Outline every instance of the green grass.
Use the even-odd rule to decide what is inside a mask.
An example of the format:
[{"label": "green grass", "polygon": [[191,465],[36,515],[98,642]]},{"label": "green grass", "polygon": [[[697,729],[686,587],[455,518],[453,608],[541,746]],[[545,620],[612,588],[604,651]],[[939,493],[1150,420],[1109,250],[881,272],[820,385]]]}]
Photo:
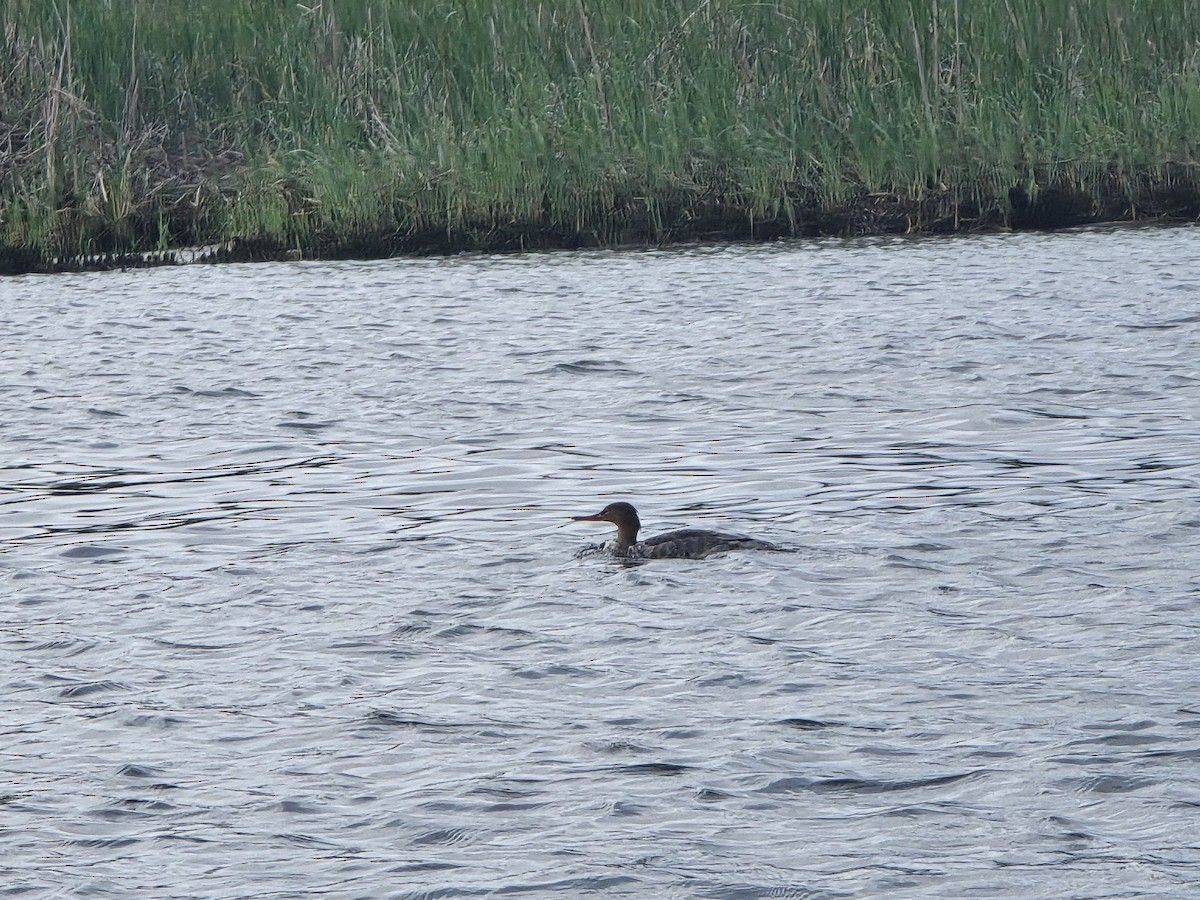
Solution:
[{"label": "green grass", "polygon": [[1094,199],[1094,214],[1195,196],[1200,115],[1200,5],[1152,0],[1000,0],[984,3],[955,0],[561,0],[512,4],[466,0],[385,0],[239,3],[233,0],[7,0],[0,15],[6,49],[0,68],[0,250],[63,258],[241,239],[310,255],[432,246],[515,246],[524,243],[609,243],[761,228],[764,234],[870,230],[871,222],[854,216],[892,203],[910,228],[946,227],[948,216],[995,222],[1009,215],[1009,190],[1021,186],[1033,196],[1049,186]]}]

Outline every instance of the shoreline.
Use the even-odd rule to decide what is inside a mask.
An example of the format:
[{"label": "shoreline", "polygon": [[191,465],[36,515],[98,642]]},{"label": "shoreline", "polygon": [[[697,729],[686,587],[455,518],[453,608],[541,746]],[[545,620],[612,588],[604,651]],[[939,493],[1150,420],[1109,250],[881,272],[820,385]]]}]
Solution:
[{"label": "shoreline", "polygon": [[336,237],[318,234],[297,248],[268,237],[238,237],[204,246],[146,250],[119,250],[68,257],[45,257],[32,248],[0,246],[0,276],[89,272],[168,266],[299,260],[333,260],[447,256],[465,253],[506,253],[591,249],[643,249],[719,243],[759,243],[790,239],[900,235],[940,235],[1057,230],[1095,225],[1179,225],[1200,221],[1200,192],[1188,177],[1138,178],[1139,189],[1131,200],[1128,184],[1103,199],[1070,187],[1042,187],[1033,198],[1019,188],[1010,189],[1007,201],[982,210],[977,203],[958,201],[951,190],[928,191],[918,199],[884,192],[865,192],[837,206],[792,207],[790,214],[755,220],[745,211],[722,204],[693,204],[675,210],[673,218],[663,219],[664,202],[654,212],[627,208],[620,217],[611,214],[591,228],[571,228],[559,223],[539,221],[480,223],[474,227],[366,230]]}]

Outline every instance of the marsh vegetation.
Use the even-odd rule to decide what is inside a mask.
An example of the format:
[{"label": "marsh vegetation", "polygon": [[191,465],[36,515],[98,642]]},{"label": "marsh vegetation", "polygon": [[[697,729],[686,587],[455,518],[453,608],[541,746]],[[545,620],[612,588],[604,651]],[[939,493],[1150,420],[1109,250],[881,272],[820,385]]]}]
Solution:
[{"label": "marsh vegetation", "polygon": [[952,230],[1198,214],[1197,136],[1200,128],[1200,5],[1103,0],[968,2],[957,0],[605,0],[564,0],[503,4],[478,0],[366,0],[344,3],[8,0],[0,14],[5,49],[0,76],[0,268],[64,267],[98,254],[159,252],[190,245],[219,244],[235,255],[373,256],[404,252],[657,242],[715,237],[764,238],[790,234]]}]

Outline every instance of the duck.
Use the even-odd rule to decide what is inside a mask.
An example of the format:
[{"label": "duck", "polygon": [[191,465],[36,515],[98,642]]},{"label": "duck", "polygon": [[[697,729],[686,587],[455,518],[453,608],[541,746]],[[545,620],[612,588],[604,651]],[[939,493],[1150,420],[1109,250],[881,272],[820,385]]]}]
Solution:
[{"label": "duck", "polygon": [[701,559],[714,554],[735,550],[756,550],[773,551],[781,548],[769,542],[741,535],[687,528],[668,532],[638,541],[641,524],[637,510],[631,503],[621,501],[608,504],[599,512],[591,515],[571,516],[574,522],[609,522],[617,527],[616,538],[606,542],[598,548],[619,557],[635,559]]}]

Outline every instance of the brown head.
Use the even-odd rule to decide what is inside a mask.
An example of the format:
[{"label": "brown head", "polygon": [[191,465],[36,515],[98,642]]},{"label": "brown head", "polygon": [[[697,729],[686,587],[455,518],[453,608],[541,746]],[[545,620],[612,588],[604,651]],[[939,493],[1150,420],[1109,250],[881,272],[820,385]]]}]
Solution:
[{"label": "brown head", "polygon": [[616,502],[608,505],[598,513],[593,515],[571,517],[576,521],[605,521],[614,524],[618,528],[617,539],[618,545],[627,546],[637,542],[637,534],[641,526],[637,511],[631,504],[624,502]]}]

